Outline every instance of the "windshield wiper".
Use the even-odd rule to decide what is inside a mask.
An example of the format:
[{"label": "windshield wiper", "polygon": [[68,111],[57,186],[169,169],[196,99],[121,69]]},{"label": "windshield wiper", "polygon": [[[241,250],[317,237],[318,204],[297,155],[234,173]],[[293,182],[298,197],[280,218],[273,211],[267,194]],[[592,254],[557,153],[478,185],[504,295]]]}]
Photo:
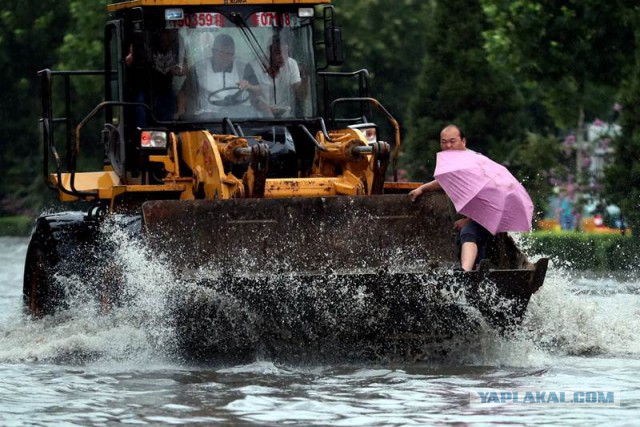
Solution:
[{"label": "windshield wiper", "polygon": [[255,35],[242,16],[236,12],[232,12],[229,17],[230,21],[240,28],[245,39],[250,47],[265,73],[268,73],[269,67],[269,59],[265,51],[261,47]]}]

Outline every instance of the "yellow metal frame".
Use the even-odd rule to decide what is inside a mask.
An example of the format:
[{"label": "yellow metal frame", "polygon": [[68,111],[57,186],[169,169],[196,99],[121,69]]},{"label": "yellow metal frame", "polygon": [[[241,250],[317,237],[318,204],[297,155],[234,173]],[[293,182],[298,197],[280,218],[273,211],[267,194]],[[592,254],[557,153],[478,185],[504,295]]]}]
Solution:
[{"label": "yellow metal frame", "polygon": [[244,5],[305,5],[330,4],[332,0],[132,0],[119,3],[110,4],[106,7],[109,12],[113,12],[124,9],[146,6],[167,7],[194,6],[223,5],[233,6]]},{"label": "yellow metal frame", "polygon": [[[100,172],[79,172],[75,174],[74,183],[75,189],[79,191],[93,192],[97,192],[97,197],[87,197],[83,199],[90,200],[96,199],[105,200],[110,200],[110,206],[113,211],[115,199],[119,196],[126,193],[176,192],[184,193],[188,188],[192,180],[188,179],[183,183],[175,182],[158,185],[126,185],[122,184],[118,176],[112,171],[104,171]],[[61,173],[61,185],[59,185],[57,174],[50,174],[50,180],[55,185],[70,190],[71,173]],[[59,191],[59,200],[63,202],[78,201],[79,197]]]},{"label": "yellow metal frame", "polygon": [[365,194],[364,186],[361,180],[350,172],[346,172],[343,176],[328,178],[304,178],[266,179],[264,198],[310,197],[316,197],[346,195],[353,196]]},{"label": "yellow metal frame", "polygon": [[[250,164],[245,177],[236,177],[230,172],[225,172],[225,164],[246,161],[237,155],[250,148],[246,138],[229,135],[214,135],[204,130],[183,132],[179,134],[170,133],[169,146],[166,154],[149,156],[149,161],[162,164],[166,174],[162,183],[153,185],[127,184],[108,166],[102,172],[76,172],[74,180],[75,191],[93,193],[97,195],[80,197],[68,194],[64,190],[70,191],[71,173],[62,173],[60,183],[56,174],[51,175],[51,182],[60,188],[59,197],[61,201],[74,201],[80,198],[88,200],[98,199],[108,201],[113,211],[117,198],[126,193],[151,193],[170,192],[179,193],[178,198],[182,200],[205,199],[226,199],[252,197],[252,186],[255,175]],[[320,131],[317,136],[318,142],[325,149],[317,151],[310,177],[265,179],[263,198],[350,196],[370,194],[373,175],[371,154],[354,154],[353,148],[369,145],[360,130],[344,129],[330,132],[331,141],[327,140]],[[182,176],[177,159],[181,159],[189,170],[189,176]]]}]

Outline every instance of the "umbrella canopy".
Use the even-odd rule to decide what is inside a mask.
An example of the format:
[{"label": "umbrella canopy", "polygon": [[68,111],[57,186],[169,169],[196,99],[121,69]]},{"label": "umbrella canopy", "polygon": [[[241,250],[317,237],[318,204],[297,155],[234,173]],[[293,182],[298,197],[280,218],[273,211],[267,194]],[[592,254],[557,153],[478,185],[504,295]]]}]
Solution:
[{"label": "umbrella canopy", "polygon": [[469,150],[448,150],[437,153],[437,162],[434,176],[452,201],[458,212],[472,219],[484,227],[493,234],[506,231],[530,231],[533,212],[533,204],[526,190],[505,167],[476,152]]}]

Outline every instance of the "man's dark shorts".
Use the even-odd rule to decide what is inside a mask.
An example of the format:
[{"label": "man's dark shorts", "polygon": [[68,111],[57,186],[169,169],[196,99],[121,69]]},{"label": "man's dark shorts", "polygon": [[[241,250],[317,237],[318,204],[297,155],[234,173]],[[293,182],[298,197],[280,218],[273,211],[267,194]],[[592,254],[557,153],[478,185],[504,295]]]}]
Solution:
[{"label": "man's dark shorts", "polygon": [[461,229],[457,237],[456,242],[460,251],[462,244],[469,242],[475,242],[478,248],[478,253],[474,265],[486,257],[486,247],[488,242],[491,237],[491,233],[475,221],[472,220]]}]

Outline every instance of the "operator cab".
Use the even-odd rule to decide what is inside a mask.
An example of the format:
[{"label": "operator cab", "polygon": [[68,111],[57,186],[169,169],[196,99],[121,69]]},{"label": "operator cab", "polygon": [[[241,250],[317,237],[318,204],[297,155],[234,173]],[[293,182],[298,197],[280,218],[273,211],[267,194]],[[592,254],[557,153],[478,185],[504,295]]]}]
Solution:
[{"label": "operator cab", "polygon": [[[307,137],[296,128],[298,123],[319,119],[317,102],[315,49],[313,24],[315,12],[313,8],[294,5],[264,5],[231,7],[227,5],[200,5],[180,7],[115,7],[114,15],[121,30],[114,31],[106,60],[113,73],[107,100],[136,103],[121,110],[124,117],[119,131],[125,145],[110,155],[110,162],[116,170],[126,170],[134,175],[151,166],[145,161],[147,150],[139,149],[144,130],[170,131],[206,129],[215,134],[234,134],[240,136],[257,136],[270,146],[271,158],[270,176],[287,176],[300,165],[310,166],[314,152]],[[319,126],[312,126],[311,133],[318,132]],[[248,138],[250,144],[255,143],[254,139]]]},{"label": "operator cab", "polygon": [[[211,7],[155,8],[124,10],[125,20],[135,20],[144,12],[143,28],[136,32],[136,22],[129,26],[134,30],[125,36],[123,49],[127,52],[124,73],[124,101],[140,102],[149,106],[151,111],[137,110],[135,123],[140,127],[170,123],[220,123],[225,117],[235,121],[305,118],[317,115],[314,74],[315,68],[312,28],[313,8],[274,8],[273,12],[248,8],[236,11]],[[301,16],[300,10],[308,10],[310,16]]]}]

